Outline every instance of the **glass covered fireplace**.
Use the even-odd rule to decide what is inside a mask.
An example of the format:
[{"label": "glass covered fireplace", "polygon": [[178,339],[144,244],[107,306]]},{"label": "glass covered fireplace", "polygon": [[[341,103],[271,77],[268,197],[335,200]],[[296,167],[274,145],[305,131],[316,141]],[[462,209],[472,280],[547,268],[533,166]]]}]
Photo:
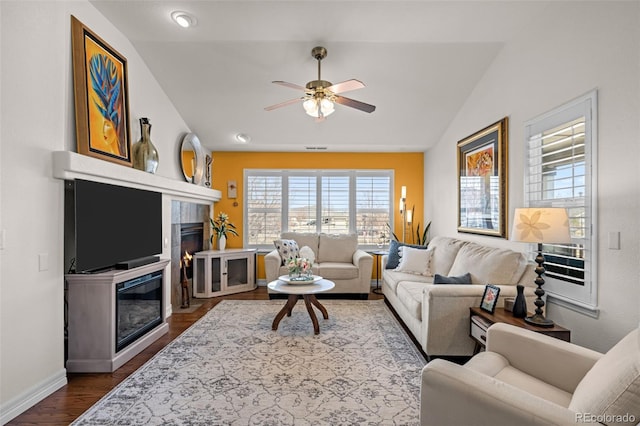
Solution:
[{"label": "glass covered fireplace", "polygon": [[163,271],[160,270],[116,285],[116,352],[120,351],[158,325],[162,323],[162,293]]}]

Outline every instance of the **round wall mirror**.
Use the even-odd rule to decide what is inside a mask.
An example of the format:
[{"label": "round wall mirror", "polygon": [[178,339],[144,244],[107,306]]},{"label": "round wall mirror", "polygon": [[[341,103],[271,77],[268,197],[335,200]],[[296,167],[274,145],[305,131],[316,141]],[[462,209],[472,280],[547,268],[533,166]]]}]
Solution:
[{"label": "round wall mirror", "polygon": [[187,133],[182,140],[180,152],[180,162],[183,174],[186,180],[195,184],[200,185],[202,182],[205,164],[205,155],[198,137],[193,133]]}]

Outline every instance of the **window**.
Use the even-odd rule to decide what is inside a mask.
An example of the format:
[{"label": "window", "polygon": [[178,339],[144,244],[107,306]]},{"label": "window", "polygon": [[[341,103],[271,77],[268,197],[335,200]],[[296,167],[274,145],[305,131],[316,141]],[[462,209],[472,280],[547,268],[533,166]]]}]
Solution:
[{"label": "window", "polygon": [[245,221],[247,230],[244,243],[247,247],[262,248],[271,248],[274,240],[284,231],[307,232],[319,232],[337,234],[357,233],[359,245],[363,247],[372,247],[387,240],[387,224],[392,224],[392,195],[393,171],[347,170],[297,170],[285,171],[263,170],[245,170],[246,203]]},{"label": "window", "polygon": [[588,311],[594,309],[597,303],[597,294],[595,280],[595,244],[593,240],[596,208],[596,130],[597,95],[595,91],[526,123],[527,165],[525,180],[525,201],[528,207],[565,207],[569,215],[572,244],[547,244],[543,246],[546,274],[544,289],[552,300],[573,308],[583,308]]}]

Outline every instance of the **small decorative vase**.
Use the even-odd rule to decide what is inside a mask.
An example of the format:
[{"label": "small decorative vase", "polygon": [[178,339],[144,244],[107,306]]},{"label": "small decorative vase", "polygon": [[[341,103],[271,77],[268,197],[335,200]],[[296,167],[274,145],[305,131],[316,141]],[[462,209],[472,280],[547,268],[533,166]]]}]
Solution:
[{"label": "small decorative vase", "polygon": [[516,286],[517,291],[517,295],[514,301],[512,313],[514,317],[520,318],[524,318],[527,314],[527,310],[526,301],[524,294],[524,286],[520,285]]},{"label": "small decorative vase", "polygon": [[221,234],[218,238],[218,250],[222,251],[225,250],[226,244],[226,236],[222,235]]},{"label": "small decorative vase", "polygon": [[151,125],[148,118],[140,118],[141,134],[141,139],[135,143],[132,150],[133,164],[134,168],[151,173],[155,173],[157,169],[159,161],[159,158],[157,150],[151,141],[150,138]]}]

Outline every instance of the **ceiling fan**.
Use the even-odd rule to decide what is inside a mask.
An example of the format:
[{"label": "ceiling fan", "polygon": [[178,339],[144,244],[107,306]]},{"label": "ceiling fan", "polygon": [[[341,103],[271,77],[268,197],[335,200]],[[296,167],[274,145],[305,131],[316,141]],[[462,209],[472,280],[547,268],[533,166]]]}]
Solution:
[{"label": "ceiling fan", "polygon": [[361,81],[354,79],[335,84],[321,79],[321,62],[327,55],[327,49],[323,47],[319,46],[313,48],[311,52],[312,57],[316,59],[318,63],[318,79],[308,82],[305,87],[295,84],[282,81],[273,81],[273,83],[305,92],[304,96],[266,107],[265,110],[269,111],[299,102],[303,100],[303,106],[307,114],[311,116],[316,117],[317,121],[321,121],[334,112],[334,103],[338,103],[342,105],[354,108],[369,113],[375,111],[375,106],[339,95],[337,94],[366,87]]}]

